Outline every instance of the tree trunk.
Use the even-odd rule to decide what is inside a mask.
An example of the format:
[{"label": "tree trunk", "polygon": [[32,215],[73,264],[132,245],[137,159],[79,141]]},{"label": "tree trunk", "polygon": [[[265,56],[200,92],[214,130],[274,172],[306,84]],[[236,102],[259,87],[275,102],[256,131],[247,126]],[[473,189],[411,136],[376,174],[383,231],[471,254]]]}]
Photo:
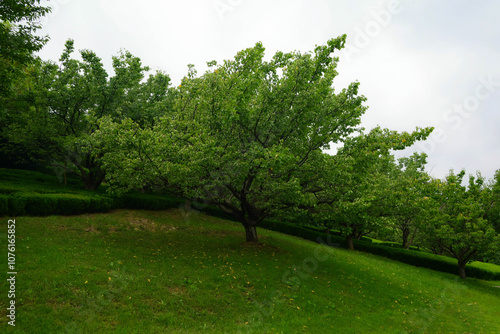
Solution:
[{"label": "tree trunk", "polygon": [[464,279],[466,278],[466,274],[465,269],[466,264],[464,263],[459,262],[458,265],[458,271],[460,278]]},{"label": "tree trunk", "polygon": [[402,248],[406,249],[410,248],[409,247],[408,239],[410,234],[410,230],[407,228],[405,228],[401,231],[403,232],[402,235],[403,240],[402,241]]},{"label": "tree trunk", "polygon": [[246,241],[249,242],[258,242],[258,238],[257,234],[256,227],[255,225],[245,224],[244,227],[245,227],[246,235]]},{"label": "tree trunk", "polygon": [[91,191],[97,190],[97,189],[101,184],[104,179],[105,175],[103,171],[99,171],[95,172],[90,172],[86,174],[81,175],[82,178],[84,182],[84,188],[87,190],[93,190]]},{"label": "tree trunk", "polygon": [[347,248],[350,250],[354,250],[353,236],[352,235],[348,235],[347,238]]},{"label": "tree trunk", "polygon": [[85,178],[84,181],[84,189],[86,190],[90,190],[92,191],[97,190],[101,182],[97,182],[95,179]]},{"label": "tree trunk", "polygon": [[411,238],[408,240],[407,245],[407,249],[409,249],[411,245],[413,245],[416,235],[418,230],[414,228],[413,233],[409,234],[411,235]]},{"label": "tree trunk", "polygon": [[65,160],[65,164],[63,174],[64,181],[64,185],[67,185],[67,160]]}]

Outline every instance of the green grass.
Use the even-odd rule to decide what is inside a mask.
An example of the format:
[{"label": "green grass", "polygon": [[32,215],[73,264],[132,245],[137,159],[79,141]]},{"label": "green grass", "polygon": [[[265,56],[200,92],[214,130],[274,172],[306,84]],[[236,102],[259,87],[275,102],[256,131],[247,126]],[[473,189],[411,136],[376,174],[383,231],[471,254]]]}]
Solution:
[{"label": "green grass", "polygon": [[[500,333],[500,288],[500,283],[473,279],[459,280],[456,276],[415,267],[368,254],[323,246],[299,238],[259,229],[261,244],[245,244],[243,229],[236,223],[196,213],[186,217],[180,210],[144,211],[121,210],[110,213],[75,216],[21,217],[16,218],[17,258],[17,283],[16,287],[17,317],[15,329],[7,325],[7,281],[0,282],[0,333],[272,333]],[[7,218],[2,217],[0,239],[5,246]],[[0,256],[0,268],[6,268],[6,249]]]}]

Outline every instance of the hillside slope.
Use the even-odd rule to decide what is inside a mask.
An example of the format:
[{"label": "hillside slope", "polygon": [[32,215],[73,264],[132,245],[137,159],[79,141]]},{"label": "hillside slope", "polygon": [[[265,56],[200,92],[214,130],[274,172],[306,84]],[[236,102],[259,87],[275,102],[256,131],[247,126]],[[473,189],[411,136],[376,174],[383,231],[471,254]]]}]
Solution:
[{"label": "hillside slope", "polygon": [[[455,332],[500,333],[500,294],[499,283],[471,279],[464,281],[455,276],[410,266],[372,255],[324,246],[293,237],[260,229],[261,244],[245,244],[243,230],[238,224],[197,213],[188,214],[173,209],[166,211],[141,211],[121,210],[110,213],[75,216],[18,217],[16,223],[18,282],[16,332],[35,333],[201,333],[334,333],[420,333]],[[7,325],[7,308],[2,307],[0,314],[2,333],[14,329]],[[5,279],[0,285],[1,291],[9,291]],[[1,220],[2,229],[6,230],[7,218]],[[6,267],[6,257],[2,256],[0,266]]]}]

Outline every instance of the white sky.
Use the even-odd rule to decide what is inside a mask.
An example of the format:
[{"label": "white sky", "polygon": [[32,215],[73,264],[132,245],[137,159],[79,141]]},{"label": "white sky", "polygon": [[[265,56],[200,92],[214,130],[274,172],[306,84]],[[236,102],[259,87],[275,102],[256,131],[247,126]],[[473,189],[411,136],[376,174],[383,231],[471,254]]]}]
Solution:
[{"label": "white sky", "polygon": [[432,176],[442,178],[452,169],[456,171],[465,168],[468,173],[482,172],[483,176],[491,178],[495,170],[500,169],[500,108],[500,2],[493,0],[470,1],[466,0],[369,0],[345,1],[323,0],[192,0],[184,1],[156,0],[44,0],[54,9],[44,20],[41,32],[52,38],[39,55],[44,59],[58,60],[67,39],[75,39],[75,48],[94,50],[111,73],[111,58],[122,49],[128,50],[154,70],[162,70],[171,76],[175,85],[187,72],[187,64],[195,64],[199,74],[204,73],[206,61],[230,59],[240,50],[252,46],[258,41],[262,41],[270,58],[276,50],[310,52],[316,44],[323,44],[329,39],[346,33],[348,37],[347,48],[340,54],[339,75],[334,85],[340,90],[356,79],[361,83],[361,93],[367,97],[368,110],[363,118],[363,127],[370,129],[378,125],[400,131],[410,131],[417,127],[435,126],[436,130],[430,139],[404,152],[406,156],[415,151],[425,151],[429,156],[428,170]]}]

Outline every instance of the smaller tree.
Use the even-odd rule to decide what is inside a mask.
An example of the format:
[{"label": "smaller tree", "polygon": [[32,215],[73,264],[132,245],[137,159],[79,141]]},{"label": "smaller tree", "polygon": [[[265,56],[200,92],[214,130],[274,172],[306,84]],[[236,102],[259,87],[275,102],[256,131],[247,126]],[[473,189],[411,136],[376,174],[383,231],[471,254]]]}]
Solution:
[{"label": "smaller tree", "polygon": [[437,245],[445,254],[458,260],[458,273],[461,278],[466,278],[465,266],[471,261],[480,259],[493,253],[500,248],[500,237],[489,222],[484,217],[485,211],[481,202],[481,197],[484,191],[484,179],[479,175],[475,177],[470,175],[468,187],[461,185],[465,174],[464,170],[457,174],[451,172],[443,182],[436,180],[432,183],[434,190],[431,200],[434,204],[433,217],[428,222],[426,231],[429,239]]},{"label": "smaller tree", "polygon": [[387,215],[394,217],[395,221],[395,227],[399,231],[402,242],[402,247],[408,249],[418,235],[422,221],[426,218],[426,207],[428,203],[425,189],[430,179],[429,175],[425,172],[425,167],[427,155],[425,153],[419,154],[415,152],[412,156],[400,158],[399,163],[389,175],[386,185],[386,193],[384,206]]},{"label": "smaller tree", "polygon": [[387,223],[385,218],[393,214],[387,211],[388,194],[387,186],[391,169],[394,163],[394,158],[391,154],[391,150],[401,150],[410,146],[418,140],[424,140],[431,132],[433,128],[416,129],[413,133],[404,132],[400,133],[378,127],[367,133],[362,133],[358,136],[349,138],[344,142],[344,146],[330,160],[329,170],[325,170],[324,176],[318,184],[318,190],[315,194],[318,205],[312,209],[319,221],[327,222],[327,228],[339,228],[346,237],[348,249],[354,249],[353,239],[359,239],[364,235],[378,229],[380,225]]},{"label": "smaller tree", "polygon": [[496,232],[500,234],[500,170],[497,170],[492,181],[490,183],[485,189],[483,199],[483,203],[485,210],[485,218],[492,224],[496,231]]}]

